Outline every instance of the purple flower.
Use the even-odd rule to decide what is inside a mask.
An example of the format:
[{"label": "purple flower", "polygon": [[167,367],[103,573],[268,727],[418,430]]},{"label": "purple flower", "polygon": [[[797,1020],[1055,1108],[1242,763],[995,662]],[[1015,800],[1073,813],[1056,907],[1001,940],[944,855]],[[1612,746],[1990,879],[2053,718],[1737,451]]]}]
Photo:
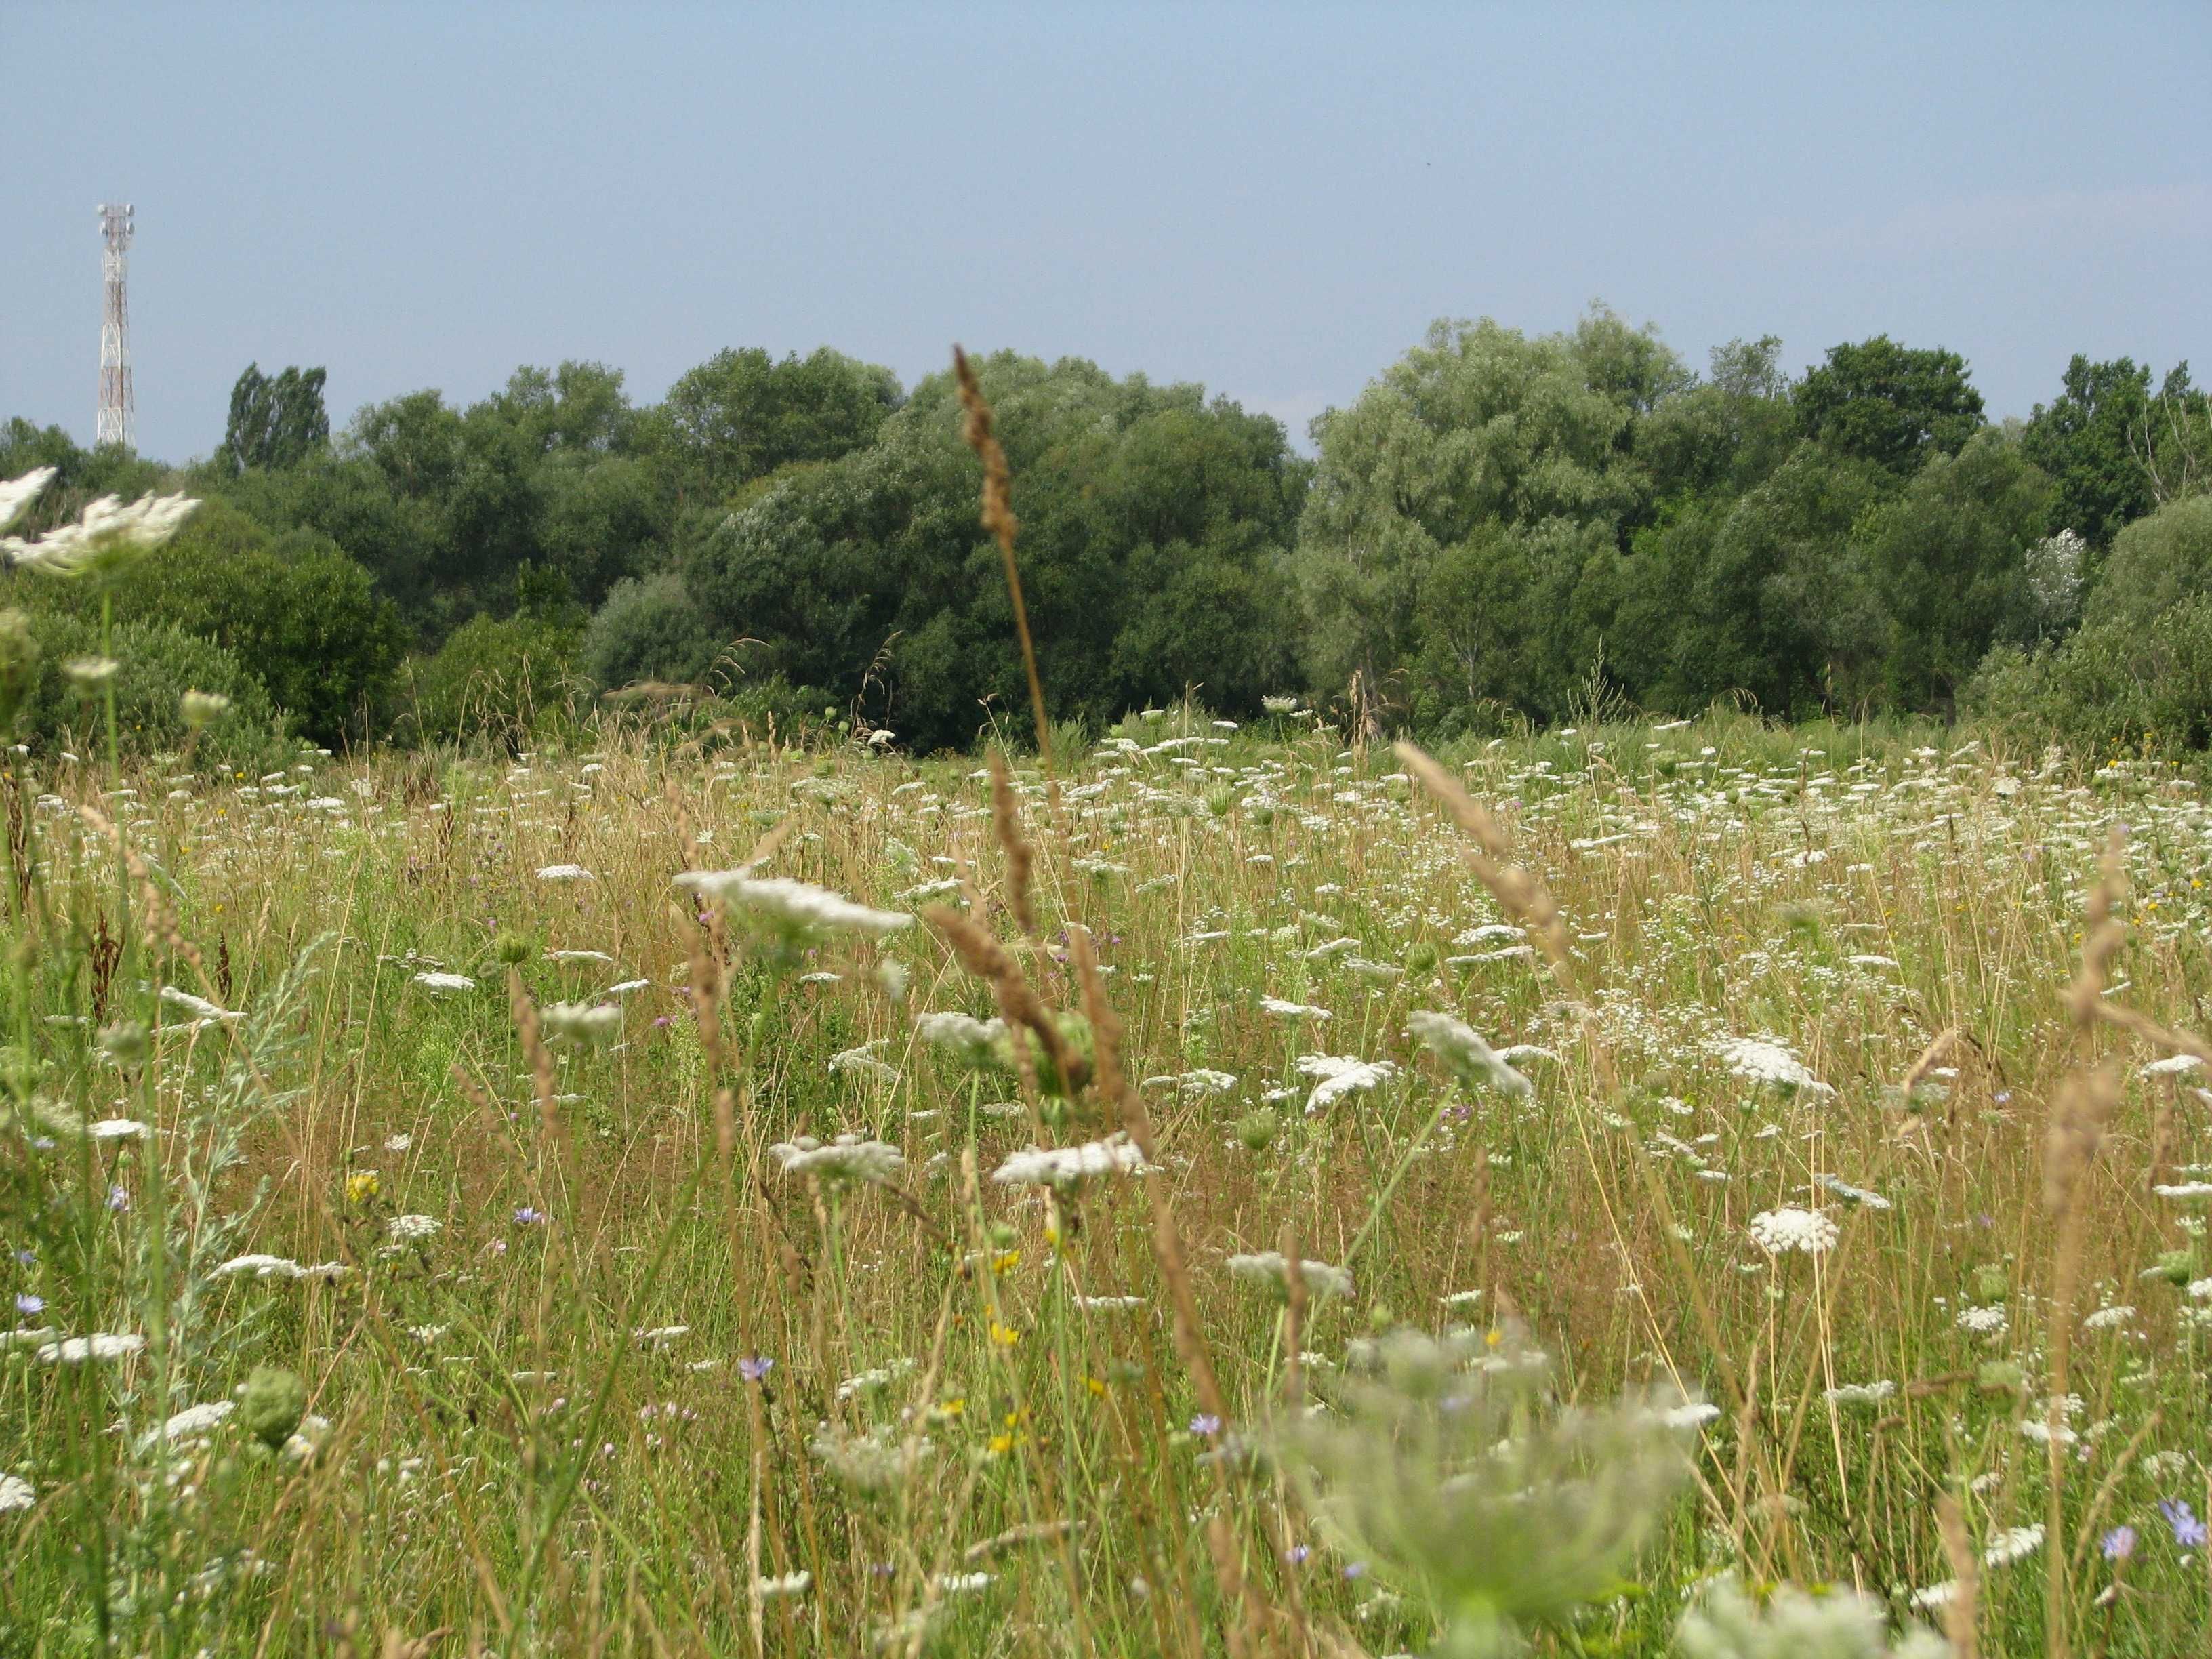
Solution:
[{"label": "purple flower", "polygon": [[1289,1547],[1284,1553],[1285,1562],[1294,1565],[1303,1565],[1310,1557],[1311,1551],[1310,1546],[1301,1543]]},{"label": "purple flower", "polygon": [[1189,1424],[1189,1431],[1194,1435],[1211,1437],[1218,1432],[1221,1427],[1221,1420],[1218,1416],[1202,1413],[1194,1416]]},{"label": "purple flower", "polygon": [[112,1184],[107,1196],[106,1206],[111,1212],[127,1212],[131,1207],[131,1200],[127,1190],[123,1186]]},{"label": "purple flower", "polygon": [[2191,1508],[2185,1501],[2176,1499],[2160,1499],[2158,1507],[2172,1532],[2176,1543],[2185,1548],[2196,1548],[2206,1544],[2208,1535],[2206,1525],[2195,1516]]},{"label": "purple flower", "polygon": [[15,1305],[18,1314],[26,1316],[36,1316],[44,1310],[46,1304],[41,1297],[27,1292],[17,1292],[15,1297]]},{"label": "purple flower", "polygon": [[1347,1565],[1342,1571],[1342,1577],[1348,1581],[1355,1581],[1364,1577],[1368,1570],[1367,1565],[1364,1561],[1356,1561]]},{"label": "purple flower", "polygon": [[739,1360],[738,1368],[741,1376],[748,1382],[758,1382],[766,1377],[775,1363],[772,1358],[762,1355]]},{"label": "purple flower", "polygon": [[2137,1531],[2130,1526],[2123,1525],[2113,1528],[2105,1534],[2100,1542],[2101,1553],[2106,1560],[2123,1562],[2130,1558],[2138,1542]]},{"label": "purple flower", "polygon": [[541,1225],[545,1223],[546,1218],[544,1213],[531,1206],[524,1206],[517,1208],[513,1214],[513,1222],[519,1226]]}]

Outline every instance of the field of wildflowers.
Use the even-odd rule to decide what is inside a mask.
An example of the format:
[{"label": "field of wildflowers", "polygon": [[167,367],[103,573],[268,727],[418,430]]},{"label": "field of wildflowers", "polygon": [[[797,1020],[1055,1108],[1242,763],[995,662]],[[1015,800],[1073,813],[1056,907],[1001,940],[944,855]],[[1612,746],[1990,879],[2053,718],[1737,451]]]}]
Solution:
[{"label": "field of wildflowers", "polygon": [[867,742],[808,751],[740,729],[683,737],[609,724],[505,761],[318,754],[250,778],[175,756],[145,769],[15,753],[7,771],[1,1272],[14,1313],[0,1364],[0,1651],[46,1654],[785,1653],[1845,1656],[2197,1651],[2208,1623],[2208,1200],[2204,800],[2171,769],[2000,752],[1961,733],[1766,727],[1744,718],[1571,730],[1440,755],[1361,744],[1292,707],[1241,731],[1193,708],[1146,712],[1076,754],[918,762]]}]

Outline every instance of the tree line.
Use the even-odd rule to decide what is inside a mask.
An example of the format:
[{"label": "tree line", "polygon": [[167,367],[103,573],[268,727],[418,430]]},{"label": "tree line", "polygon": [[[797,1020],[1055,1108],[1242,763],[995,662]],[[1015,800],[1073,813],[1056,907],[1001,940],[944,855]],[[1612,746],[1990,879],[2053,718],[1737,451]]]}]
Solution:
[{"label": "tree line", "polygon": [[[1443,738],[1631,709],[1690,715],[1723,697],[1777,715],[1971,712],[2082,741],[2206,748],[2212,736],[2212,408],[2186,369],[2076,356],[2030,419],[1992,423],[1960,356],[1879,337],[1838,345],[1793,377],[1773,337],[1731,342],[1695,373],[1658,335],[1595,307],[1570,331],[1531,335],[1489,320],[1440,322],[1348,405],[1315,421],[1309,459],[1279,422],[1202,389],[1003,351],[975,361],[1012,465],[1025,603],[1054,714],[1097,725],[1188,696],[1241,719],[1288,695],[1354,720]],[[915,384],[826,348],[804,356],[726,349],[679,378],[658,404],[634,404],[617,370],[588,362],[518,369],[501,392],[463,408],[428,390],[370,404],[333,433],[319,368],[243,373],[212,456],[174,469],[14,419],[0,428],[0,477],[56,466],[33,524],[63,520],[94,495],[185,488],[206,503],[171,544],[103,599],[138,661],[144,742],[171,740],[160,700],[188,670],[317,743],[453,741],[495,726],[510,736],[592,696],[703,696],[788,720],[844,718],[922,750],[963,747],[1024,699],[1004,575],[977,515],[977,473],[949,374]],[[84,643],[102,598],[21,571],[0,580],[57,658]],[[54,685],[46,739],[62,742],[69,698]]]}]

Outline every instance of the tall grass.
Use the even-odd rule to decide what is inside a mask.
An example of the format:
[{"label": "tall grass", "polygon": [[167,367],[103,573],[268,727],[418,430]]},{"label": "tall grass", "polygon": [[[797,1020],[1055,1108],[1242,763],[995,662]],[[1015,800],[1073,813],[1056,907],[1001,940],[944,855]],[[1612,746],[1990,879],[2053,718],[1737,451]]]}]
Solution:
[{"label": "tall grass", "polygon": [[[1408,1337],[1549,1360],[1529,1412],[1687,1401],[1687,1488],[1649,1504],[1657,1531],[1564,1604],[1499,1603],[1539,1652],[1660,1652],[1707,1581],[1859,1588],[1904,1620],[1941,1622],[1962,1559],[1980,1650],[2184,1651],[2207,1623],[2207,1556],[2174,1503],[2205,1514],[2205,1103],[2185,1055],[2205,985],[2203,804],[2172,774],[1921,745],[1913,733],[1614,725],[1444,757],[1559,920],[1521,908],[1395,757],[1288,723],[1239,732],[1180,709],[1060,758],[1057,805],[1040,775],[866,752],[647,741],[419,769],[307,755],[283,777],[12,766],[29,882],[9,921],[6,1272],[21,1327],[1,1371],[0,1460],[30,1491],[1,1521],[0,1628],[21,1652],[377,1651],[441,1633],[452,1651],[1377,1653],[1425,1649],[1463,1628],[1465,1582],[1360,1524],[1359,1458],[1304,1470],[1296,1423],[1354,1425]],[[883,933],[772,927],[673,880],[758,857],[758,869],[939,923]],[[991,1178],[1022,1147],[1103,1143],[1127,1130],[1150,1163],[1058,1189]],[[1408,1034],[1419,1011],[1458,1017],[1531,1082],[1527,1094],[1467,1081]],[[925,1011],[1001,1018],[1025,1036],[972,1056],[917,1034]],[[1826,1217],[1833,1248],[1769,1254],[1750,1224],[1790,1208]],[[791,1156],[844,1133],[898,1155],[851,1180]],[[97,1334],[149,1338],[143,1351],[69,1364],[48,1345]],[[1514,1583],[1559,1564],[1565,1540],[1535,1536]],[[2062,1203],[2044,1191],[2054,1127],[2067,1153]],[[1311,1115],[1328,1056],[1356,1078]],[[594,1042],[576,1006],[618,1007],[618,1030]],[[151,1125],[150,1139],[79,1132],[112,1118]],[[2117,821],[2131,828],[2100,885],[2098,855]]]}]

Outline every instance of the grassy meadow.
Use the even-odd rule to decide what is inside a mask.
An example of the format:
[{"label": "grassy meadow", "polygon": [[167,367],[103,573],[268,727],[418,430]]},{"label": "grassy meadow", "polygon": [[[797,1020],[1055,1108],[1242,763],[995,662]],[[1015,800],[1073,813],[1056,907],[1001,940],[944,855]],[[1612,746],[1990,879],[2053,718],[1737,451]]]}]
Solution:
[{"label": "grassy meadow", "polygon": [[[0,1367],[0,1652],[148,1654],[1663,1654],[1711,1595],[1741,1596],[1680,1638],[1684,1653],[1879,1653],[1923,1625],[1965,1654],[2196,1652],[2206,1627],[2211,1146],[2200,1075],[2212,819],[2192,781],[2142,762],[2087,767],[1921,730],[1620,724],[1449,751],[1441,796],[1409,757],[1288,714],[1244,730],[1176,709],[1011,768],[608,727],[511,760],[303,755],[288,772],[219,776],[185,753],[135,775],[17,757],[8,789],[7,1131],[0,1179],[14,1331]],[[1857,1589],[1892,1627],[1846,1645]]]}]

